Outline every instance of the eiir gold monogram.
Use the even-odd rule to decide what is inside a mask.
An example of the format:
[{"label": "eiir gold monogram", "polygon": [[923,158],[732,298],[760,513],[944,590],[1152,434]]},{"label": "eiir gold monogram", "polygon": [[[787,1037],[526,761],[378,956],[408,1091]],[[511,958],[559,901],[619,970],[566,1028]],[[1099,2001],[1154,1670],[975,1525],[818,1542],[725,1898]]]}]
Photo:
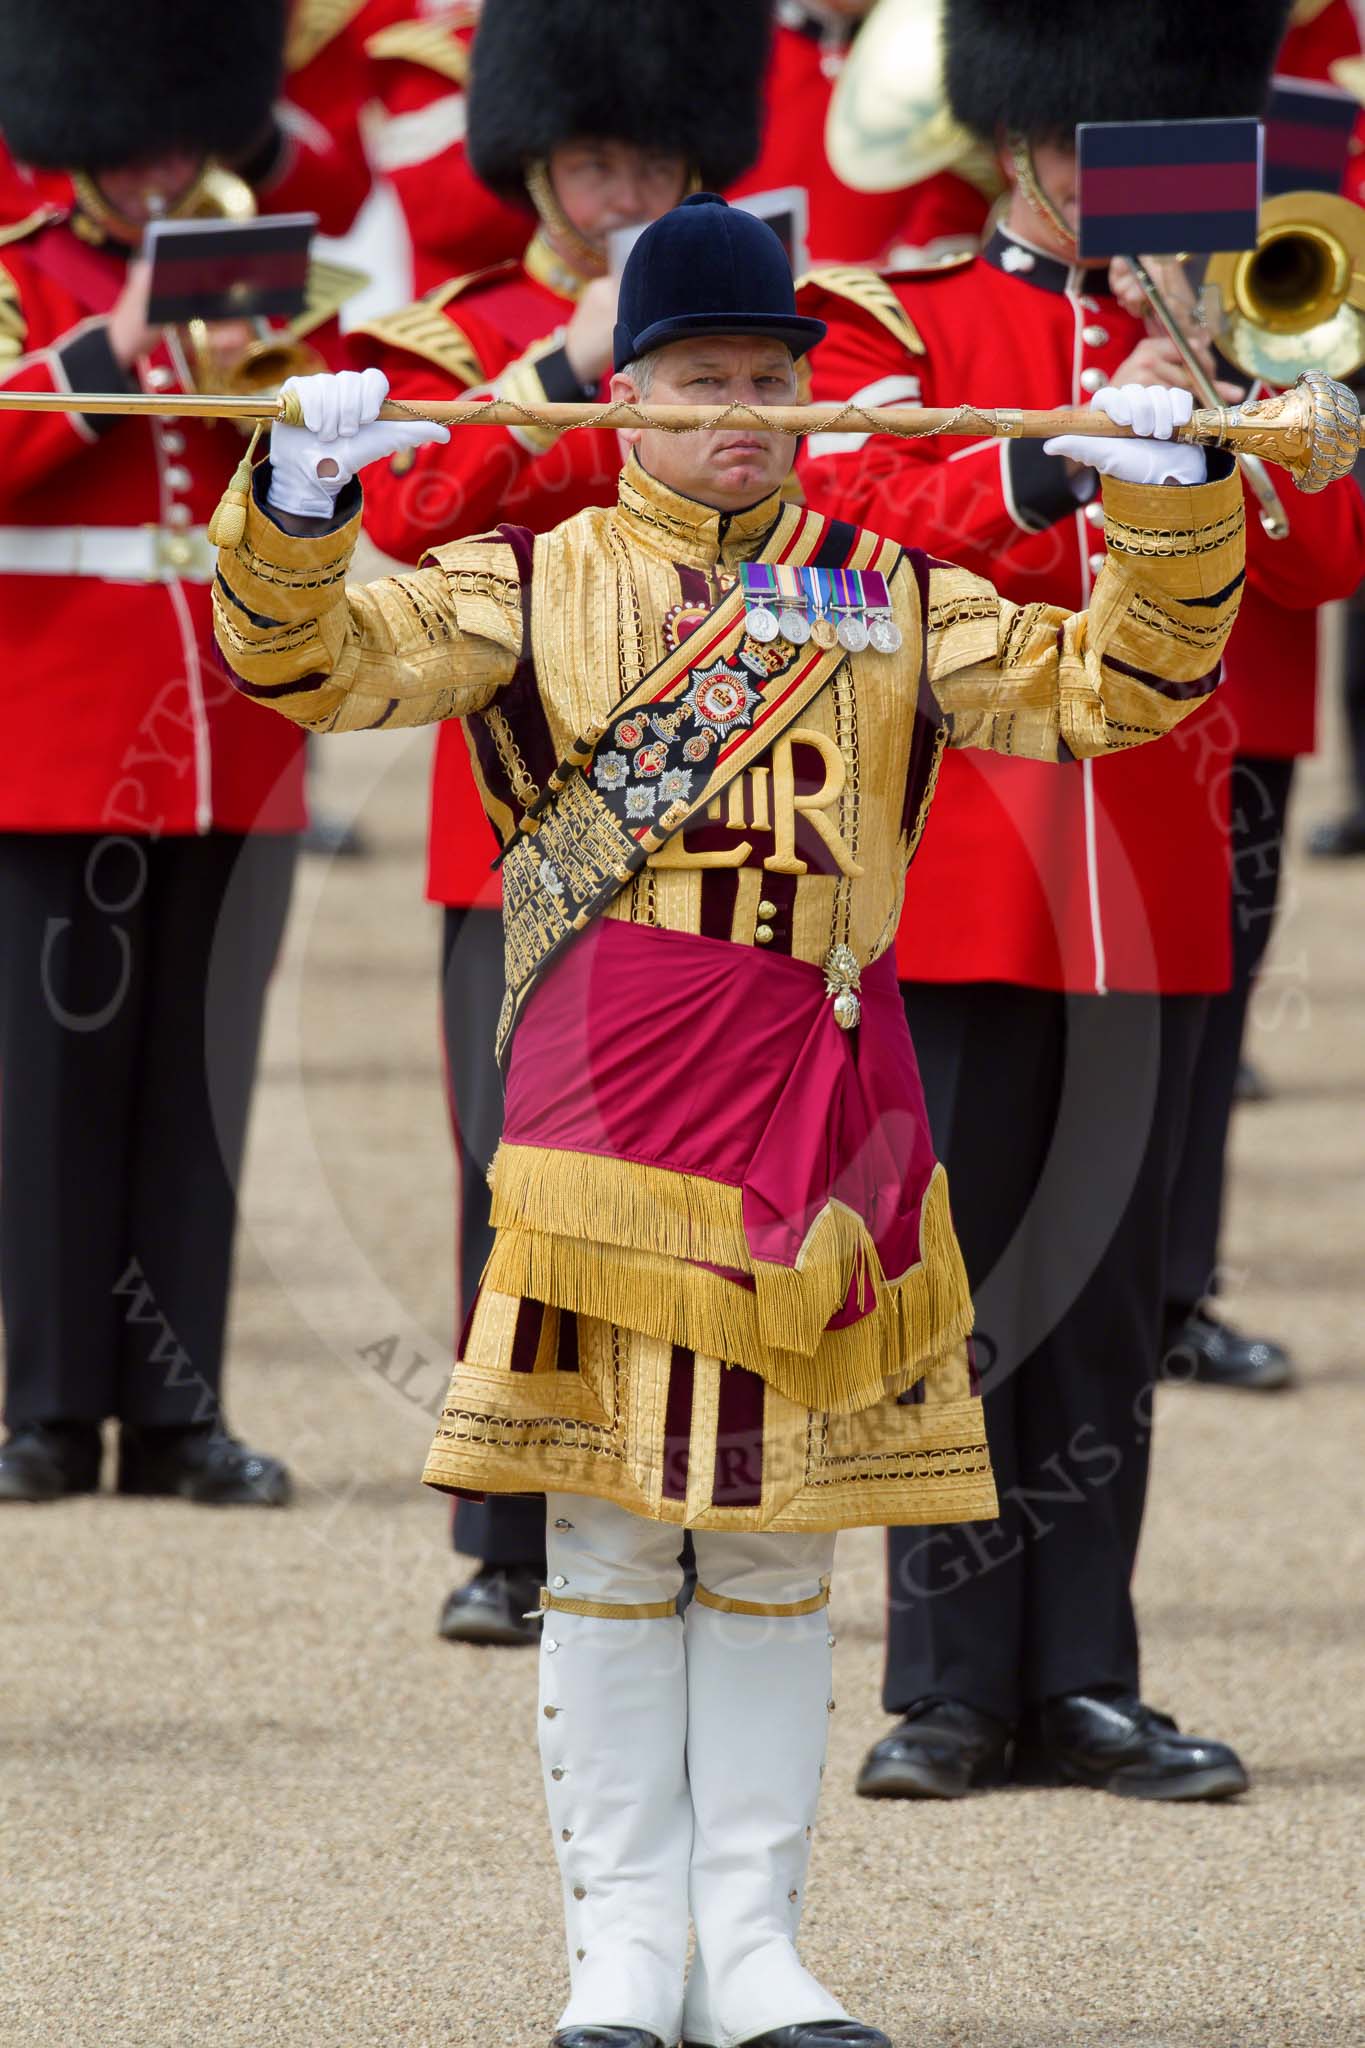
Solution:
[{"label": "eiir gold monogram", "polygon": [[[732,831],[773,832],[775,849],[761,862],[765,871],[794,875],[807,874],[809,864],[795,852],[797,816],[804,818],[827,846],[841,874],[856,878],[863,873],[829,815],[844,793],[847,777],[845,758],[831,739],[819,732],[799,727],[780,737],[764,762],[751,768],[731,783],[724,799],[716,798],[708,809],[705,822],[724,825]],[[729,848],[689,851],[684,830],[651,857],[649,865],[655,869],[696,870],[743,867],[751,858],[754,845],[746,839]],[[825,773],[820,788],[808,793],[797,793],[793,750],[802,744],[820,755]]]}]

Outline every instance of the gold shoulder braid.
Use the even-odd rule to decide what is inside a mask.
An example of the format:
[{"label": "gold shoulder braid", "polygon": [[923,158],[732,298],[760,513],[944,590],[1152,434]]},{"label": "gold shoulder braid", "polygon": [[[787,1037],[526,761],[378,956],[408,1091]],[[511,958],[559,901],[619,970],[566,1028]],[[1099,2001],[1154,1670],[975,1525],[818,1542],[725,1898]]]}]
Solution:
[{"label": "gold shoulder braid", "polygon": [[457,279],[404,308],[356,326],[355,333],[405,351],[431,363],[466,388],[472,389],[485,382],[486,371],[466,334],[442,309],[471,279]]},{"label": "gold shoulder braid", "polygon": [[892,288],[876,271],[866,267],[849,265],[817,268],[801,278],[797,285],[798,294],[809,285],[856,305],[876,320],[913,354],[926,354],[925,346],[916,328]]},{"label": "gold shoulder braid", "polygon": [[284,57],[285,71],[291,73],[301,70],[348,26],[361,11],[367,0],[300,0],[292,13],[287,36]]},{"label": "gold shoulder braid", "polygon": [[27,335],[27,324],[18,287],[4,266],[0,264],[0,364],[14,361],[23,354]]},{"label": "gold shoulder braid", "polygon": [[408,20],[390,25],[367,37],[364,46],[366,56],[375,61],[407,61],[434,72],[462,88],[467,84],[469,69],[469,51],[446,22]]}]

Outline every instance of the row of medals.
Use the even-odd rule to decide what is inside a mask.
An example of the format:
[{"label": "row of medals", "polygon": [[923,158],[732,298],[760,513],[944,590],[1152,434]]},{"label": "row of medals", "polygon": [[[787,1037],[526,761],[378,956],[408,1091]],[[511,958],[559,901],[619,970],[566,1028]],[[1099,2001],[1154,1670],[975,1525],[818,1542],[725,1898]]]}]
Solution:
[{"label": "row of medals", "polygon": [[849,653],[861,653],[870,647],[883,654],[895,653],[903,643],[903,633],[888,613],[877,613],[867,618],[856,612],[846,612],[836,623],[828,612],[819,612],[813,620],[804,612],[788,605],[779,614],[764,604],[748,609],[745,628],[755,640],[767,644],[780,636],[797,647],[811,641],[824,650],[839,644]]}]

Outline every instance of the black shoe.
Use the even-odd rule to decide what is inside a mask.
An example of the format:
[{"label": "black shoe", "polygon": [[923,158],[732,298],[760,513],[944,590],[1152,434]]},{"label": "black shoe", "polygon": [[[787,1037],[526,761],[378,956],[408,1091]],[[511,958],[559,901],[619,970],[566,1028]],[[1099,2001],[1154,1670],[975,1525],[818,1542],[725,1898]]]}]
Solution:
[{"label": "black shoe", "polygon": [[1312,856],[1322,859],[1339,859],[1365,856],[1365,809],[1356,809],[1336,819],[1323,822],[1311,832],[1308,842],[1308,851]]},{"label": "black shoe", "polygon": [[1038,1712],[1036,1735],[1043,1758],[1051,1764],[1062,1782],[1083,1785],[1129,1797],[1168,1801],[1215,1800],[1246,1792],[1250,1780],[1235,1752],[1227,1745],[1181,1734],[1174,1720],[1131,1696],[1107,1697],[1076,1694],[1049,1701]]},{"label": "black shoe", "polygon": [[444,1604],[437,1631],[444,1640],[489,1646],[520,1647],[540,1641],[539,1596],[544,1581],[542,1569],[536,1566],[507,1567],[484,1564],[466,1584],[454,1590]]},{"label": "black shoe", "polygon": [[42,1503],[97,1490],[99,1481],[102,1445],[98,1424],[27,1424],[15,1430],[0,1449],[0,1501]]},{"label": "black shoe", "polygon": [[203,1505],[287,1506],[292,1497],[292,1481],[284,1464],[239,1442],[218,1425],[179,1427],[139,1427],[125,1423],[120,1432],[118,1491],[122,1495],[175,1497]]},{"label": "black shoe", "polygon": [[[876,2029],[854,2020],[837,2020],[794,2024],[769,2031],[745,2041],[741,2048],[893,2048],[889,2038]],[[694,2044],[685,2043],[682,2048],[694,2048]]]},{"label": "black shoe", "polygon": [[1204,1307],[1194,1310],[1167,1333],[1166,1350],[1158,1368],[1161,1380],[1265,1391],[1281,1389],[1293,1384],[1293,1363],[1286,1349],[1269,1339],[1249,1337],[1218,1320]]},{"label": "black shoe", "polygon": [[1243,1104],[1258,1104],[1273,1100],[1275,1091],[1267,1080],[1262,1070],[1250,1061],[1244,1059],[1239,1062],[1234,1083],[1233,1098],[1235,1102]]},{"label": "black shoe", "polygon": [[300,848],[303,853],[324,858],[360,858],[368,855],[369,846],[359,826],[336,815],[314,809],[300,839]]},{"label": "black shoe", "polygon": [[873,1748],[864,1761],[856,1786],[859,1795],[872,1798],[961,1798],[974,1787],[1002,1782],[1011,1732],[1004,1723],[958,1700],[917,1702],[892,1733]]},{"label": "black shoe", "polygon": [[552,2048],[664,2048],[664,2044],[655,2035],[630,2027],[588,2025],[559,2031],[553,2036]]}]

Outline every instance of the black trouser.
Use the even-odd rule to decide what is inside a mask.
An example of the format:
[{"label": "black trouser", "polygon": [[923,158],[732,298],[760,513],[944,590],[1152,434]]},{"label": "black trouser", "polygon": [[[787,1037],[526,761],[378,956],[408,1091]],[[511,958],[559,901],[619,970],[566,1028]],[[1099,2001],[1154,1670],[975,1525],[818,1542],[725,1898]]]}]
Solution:
[{"label": "black trouser", "polygon": [[296,850],[294,836],[211,835],[155,840],[64,833],[0,835],[0,1295],[7,1349],[6,1423],[12,1429],[37,1421],[98,1422],[112,1416],[141,1425],[174,1425],[217,1417],[239,1181],[266,989],[286,922]]},{"label": "black trouser", "polygon": [[953,1211],[977,1305],[977,1353],[1002,1514],[995,1523],[891,1531],[886,1707],[899,1714],[924,1697],[958,1698],[1011,1723],[1037,1701],[1097,1685],[1137,1689],[1139,1652],[1130,1588],[1147,1486],[1152,1386],[1163,1304],[1165,1210],[1206,998],[1122,995],[1069,997],[1010,985],[914,985],[903,988],[938,1152],[948,1168]]},{"label": "black trouser", "polygon": [[1208,1295],[1216,1293],[1226,1174],[1226,1152],[1247,1015],[1256,977],[1273,928],[1294,762],[1288,759],[1240,757],[1234,763],[1231,797],[1232,921],[1233,980],[1229,991],[1210,999],[1204,1033],[1194,1073],[1185,1142],[1171,1201],[1167,1291],[1170,1318],[1177,1320]]},{"label": "black trouser", "polygon": [[1365,813],[1365,604],[1358,594],[1347,613],[1343,689],[1349,760],[1351,772],[1351,809]]},{"label": "black trouser", "polygon": [[[502,919],[498,909],[445,909],[442,942],[442,1011],[450,1102],[460,1188],[459,1321],[461,1327],[471,1308],[492,1243],[487,1173],[500,1136],[504,1098],[495,1056],[496,1031],[505,988]],[[524,1566],[544,1571],[545,1517],[543,1496],[490,1495],[484,1502],[456,1501],[452,1538],[456,1551],[496,1566]]]}]

